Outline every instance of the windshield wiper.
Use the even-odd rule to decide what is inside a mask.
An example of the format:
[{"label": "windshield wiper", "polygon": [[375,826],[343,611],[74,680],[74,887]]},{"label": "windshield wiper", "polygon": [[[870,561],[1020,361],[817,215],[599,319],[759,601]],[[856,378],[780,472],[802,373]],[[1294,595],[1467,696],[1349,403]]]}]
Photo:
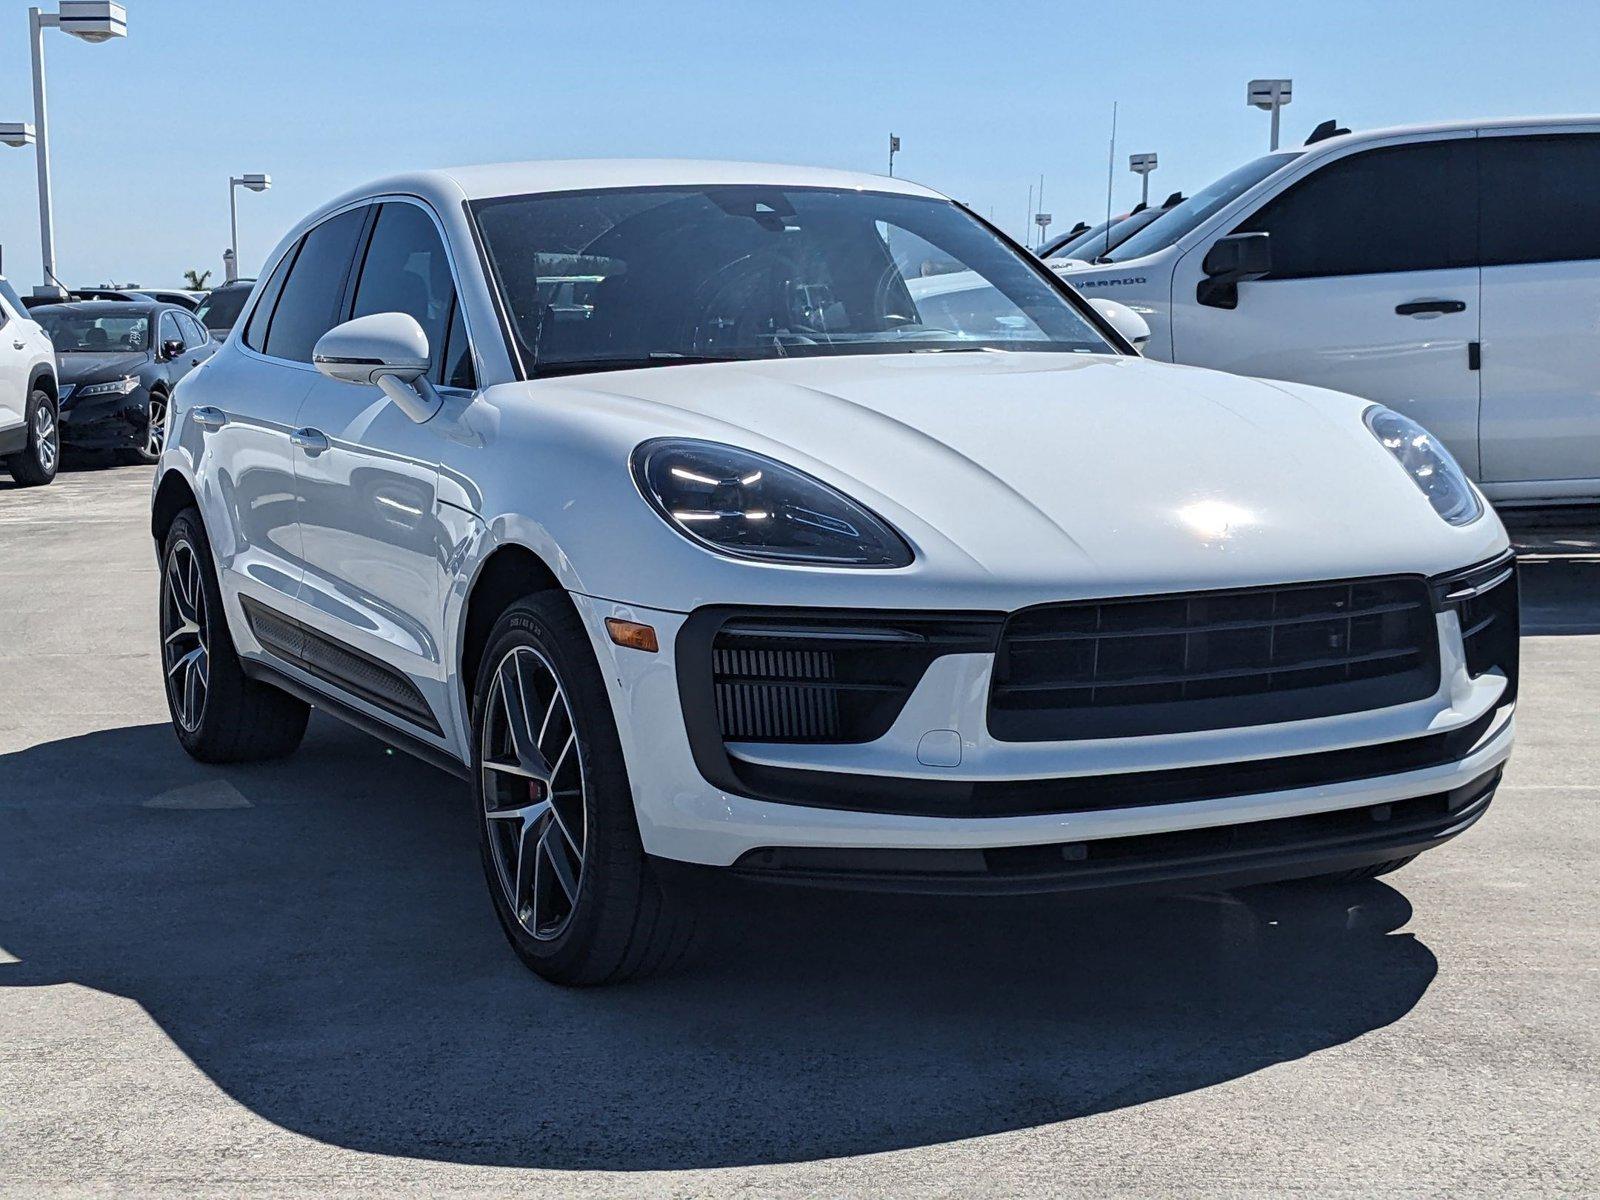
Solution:
[{"label": "windshield wiper", "polygon": [[626,370],[681,365],[753,361],[750,357],[729,355],[694,355],[669,352],[653,352],[645,356],[565,360],[546,363],[535,363],[534,372],[536,377],[588,373],[612,370]]}]

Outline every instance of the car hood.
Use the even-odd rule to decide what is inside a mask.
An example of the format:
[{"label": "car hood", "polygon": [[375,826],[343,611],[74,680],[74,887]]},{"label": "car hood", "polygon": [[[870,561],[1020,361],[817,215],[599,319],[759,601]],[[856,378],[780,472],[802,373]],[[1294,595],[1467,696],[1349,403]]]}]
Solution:
[{"label": "car hood", "polygon": [[[1007,580],[1027,594],[1059,595],[1066,579],[1080,596],[1449,570],[1499,551],[1505,536],[1492,512],[1464,530],[1447,525],[1360,420],[1367,402],[1342,394],[1127,357],[1013,353],[961,353],[819,358],[647,369],[560,381],[581,390],[582,421],[607,411],[627,421],[628,436],[695,436],[755,449],[816,475],[875,509],[908,535],[920,554],[916,572],[954,585],[970,580]],[[958,585],[945,594],[951,604],[975,602]]]},{"label": "car hood", "polygon": [[120,351],[105,353],[66,353],[58,355],[58,372],[60,381],[65,384],[84,384],[114,379],[137,373],[147,364],[147,355],[135,352]]}]

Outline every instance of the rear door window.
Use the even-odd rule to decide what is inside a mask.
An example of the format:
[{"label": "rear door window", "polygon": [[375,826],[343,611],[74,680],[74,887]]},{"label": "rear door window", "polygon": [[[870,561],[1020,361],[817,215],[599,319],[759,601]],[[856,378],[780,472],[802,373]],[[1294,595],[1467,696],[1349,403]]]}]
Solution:
[{"label": "rear door window", "polygon": [[310,363],[315,342],[335,324],[358,239],[365,221],[366,208],[357,208],[328,219],[307,234],[280,290],[266,334],[265,351],[269,356]]},{"label": "rear door window", "polygon": [[1596,221],[1596,206],[1600,191],[1600,134],[1559,134],[1523,137],[1480,137],[1481,258],[1484,266],[1600,259],[1600,221]]},{"label": "rear door window", "polygon": [[1351,154],[1323,166],[1275,197],[1237,228],[1241,232],[1268,232],[1271,237],[1273,279],[1308,278],[1447,269],[1476,266],[1477,204],[1475,139],[1465,138],[1386,147]]}]

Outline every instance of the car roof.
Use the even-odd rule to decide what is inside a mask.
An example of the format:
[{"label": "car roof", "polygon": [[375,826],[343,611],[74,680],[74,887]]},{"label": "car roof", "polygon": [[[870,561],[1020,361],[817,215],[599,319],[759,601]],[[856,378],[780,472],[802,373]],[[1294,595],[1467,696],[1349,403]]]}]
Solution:
[{"label": "car roof", "polygon": [[376,180],[350,191],[321,207],[302,227],[339,208],[358,201],[387,194],[412,194],[445,206],[485,198],[591,189],[723,185],[789,186],[872,191],[945,200],[941,194],[905,179],[809,166],[693,159],[575,159],[532,161],[462,166],[414,172]]},{"label": "car roof", "polygon": [[1565,115],[1512,117],[1411,124],[1359,130],[1327,137],[1305,148],[1308,153],[1320,154],[1371,141],[1381,141],[1408,136],[1439,133],[1463,132],[1475,130],[1537,128],[1588,127],[1600,126],[1600,115],[1569,114]]},{"label": "car roof", "polygon": [[134,300],[122,301],[100,300],[78,300],[54,303],[34,309],[35,313],[45,310],[61,310],[119,315],[151,314],[159,310],[186,311],[180,306],[152,300]]}]

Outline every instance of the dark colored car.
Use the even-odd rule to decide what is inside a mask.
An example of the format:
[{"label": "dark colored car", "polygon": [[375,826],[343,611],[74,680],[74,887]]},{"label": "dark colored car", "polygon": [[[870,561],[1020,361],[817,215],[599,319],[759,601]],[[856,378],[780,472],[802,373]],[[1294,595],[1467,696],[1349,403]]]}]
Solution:
[{"label": "dark colored car", "polygon": [[103,300],[65,303],[34,308],[31,315],[52,338],[58,361],[60,423],[63,447],[75,450],[113,450],[129,461],[156,462],[164,440],[170,396],[179,379],[214,354],[216,344],[193,314],[179,306],[154,302]]},{"label": "dark colored car", "polygon": [[255,284],[255,279],[241,279],[216,287],[202,300],[196,314],[217,341],[223,340],[236,322]]}]

